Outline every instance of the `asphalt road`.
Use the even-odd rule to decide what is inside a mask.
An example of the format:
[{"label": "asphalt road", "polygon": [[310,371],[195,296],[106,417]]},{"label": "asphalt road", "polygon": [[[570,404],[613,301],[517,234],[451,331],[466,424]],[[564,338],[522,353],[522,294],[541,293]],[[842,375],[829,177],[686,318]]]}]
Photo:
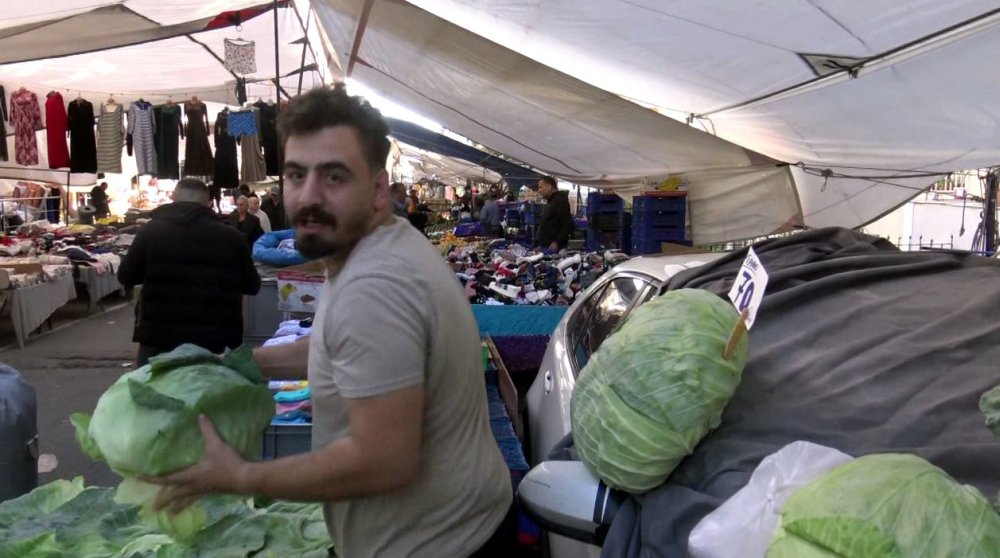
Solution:
[{"label": "asphalt road", "polygon": [[86,300],[77,300],[60,309],[53,317],[53,330],[33,335],[23,349],[18,349],[9,320],[0,320],[0,361],[18,370],[35,390],[38,404],[38,425],[42,470],[54,464],[55,468],[40,475],[40,485],[58,479],[71,479],[82,474],[87,485],[116,486],[119,478],[102,463],[96,463],[80,451],[68,417],[75,412],[92,412],[100,395],[123,373],[132,369],[136,346],[131,341],[133,321],[133,305],[116,296],[104,300],[105,310],[88,316]]}]

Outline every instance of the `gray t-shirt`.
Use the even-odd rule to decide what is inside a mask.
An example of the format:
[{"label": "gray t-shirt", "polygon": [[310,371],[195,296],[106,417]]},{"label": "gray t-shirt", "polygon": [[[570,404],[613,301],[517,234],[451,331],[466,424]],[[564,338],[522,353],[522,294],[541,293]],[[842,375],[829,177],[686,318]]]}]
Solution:
[{"label": "gray t-shirt", "polygon": [[416,482],[405,488],[370,497],[327,504],[324,512],[338,555],[348,558],[389,557],[463,557],[482,547],[502,521],[513,498],[509,472],[491,433],[477,324],[455,276],[429,242],[405,220],[396,217],[390,224],[381,226],[359,243],[338,275],[327,282],[320,299],[310,343],[308,373],[313,395],[313,448],[320,448],[350,433],[345,399],[369,397],[420,384],[426,387],[421,472]]}]

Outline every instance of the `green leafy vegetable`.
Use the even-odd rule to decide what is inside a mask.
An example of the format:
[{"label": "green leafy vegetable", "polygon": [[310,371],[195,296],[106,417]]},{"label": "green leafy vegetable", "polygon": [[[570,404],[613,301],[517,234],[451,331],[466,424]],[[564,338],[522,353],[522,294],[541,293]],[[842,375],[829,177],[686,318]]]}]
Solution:
[{"label": "green leafy vegetable", "polygon": [[1000,518],[982,495],[973,487],[960,485],[943,471],[916,455],[880,454],[862,457],[840,466],[792,494],[781,511],[781,525],[768,551],[767,558],[979,558],[996,557],[1000,551]]},{"label": "green leafy vegetable", "polygon": [[989,428],[995,437],[1000,438],[1000,386],[997,386],[983,394],[980,399],[980,410],[985,415],[987,428]]},{"label": "green leafy vegetable", "polygon": [[249,460],[255,457],[264,431],[274,413],[274,403],[247,349],[230,353],[223,359],[200,347],[184,345],[174,351],[151,359],[150,364],[124,375],[100,397],[92,417],[80,414],[72,416],[81,448],[93,458],[107,461],[111,468],[125,478],[118,492],[120,502],[144,505],[143,517],[185,543],[204,527],[207,519],[204,511],[195,506],[176,516],[151,512],[151,504],[160,488],[135,481],[141,475],[159,476],[183,469],[200,462],[204,446],[196,418],[201,414],[208,415],[221,438]]},{"label": "green leafy vegetable", "polygon": [[685,456],[689,454],[705,435],[720,424],[722,413],[738,385],[747,358],[748,340],[746,335],[740,340],[730,361],[723,359],[722,353],[739,316],[728,302],[703,289],[682,289],[666,293],[635,310],[621,328],[606,340],[581,372],[572,394],[571,415],[575,447],[584,463],[610,486],[631,492],[643,492],[661,484]]},{"label": "green leafy vegetable", "polygon": [[265,509],[252,509],[247,500],[231,497],[207,497],[202,507],[207,525],[195,533],[188,543],[180,542],[142,520],[143,510],[137,506],[116,501],[114,489],[84,488],[81,478],[71,481],[57,481],[39,488],[26,496],[0,504],[0,558],[190,558],[194,557],[235,558],[290,557],[325,558],[330,543],[320,505],[279,502]]}]

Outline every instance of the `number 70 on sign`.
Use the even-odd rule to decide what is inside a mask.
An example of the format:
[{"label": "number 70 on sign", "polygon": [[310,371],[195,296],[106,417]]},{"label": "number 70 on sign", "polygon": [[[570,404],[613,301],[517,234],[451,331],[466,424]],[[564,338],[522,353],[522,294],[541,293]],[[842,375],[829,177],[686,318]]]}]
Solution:
[{"label": "number 70 on sign", "polygon": [[756,314],[765,292],[768,280],[767,273],[754,250],[750,248],[729,293],[729,297],[739,313],[747,310],[746,328],[750,330],[755,320]]}]

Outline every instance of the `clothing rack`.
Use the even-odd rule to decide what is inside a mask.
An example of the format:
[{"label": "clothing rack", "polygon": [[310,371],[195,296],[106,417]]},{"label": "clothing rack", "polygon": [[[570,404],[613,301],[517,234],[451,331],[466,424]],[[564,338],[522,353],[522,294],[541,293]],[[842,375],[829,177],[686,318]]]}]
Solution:
[{"label": "clothing rack", "polygon": [[[62,198],[61,207],[64,222],[69,224],[69,189],[72,185],[71,182],[71,170],[45,169],[41,169],[50,172],[55,172],[64,173],[66,177],[65,183],[57,183],[53,181],[15,176],[4,174],[4,170],[25,171],[38,170],[27,167],[0,165],[0,179],[12,180],[45,184],[59,184]],[[4,229],[6,231],[6,214],[1,212]]]}]

